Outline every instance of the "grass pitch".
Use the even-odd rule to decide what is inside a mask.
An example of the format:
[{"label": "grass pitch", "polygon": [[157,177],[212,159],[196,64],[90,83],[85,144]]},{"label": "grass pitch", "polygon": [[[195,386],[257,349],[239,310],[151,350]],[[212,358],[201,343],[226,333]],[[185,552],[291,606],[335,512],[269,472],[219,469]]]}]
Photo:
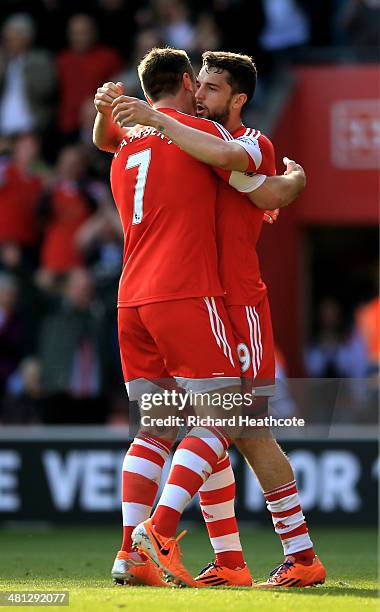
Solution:
[{"label": "grass pitch", "polygon": [[[120,530],[101,527],[61,528],[41,531],[26,529],[3,530],[0,534],[0,591],[15,590],[70,590],[70,608],[53,606],[49,607],[33,606],[33,610],[79,611],[92,612],[141,611],[178,612],[182,611],[217,612],[230,609],[236,612],[269,611],[273,612],[346,611],[365,612],[379,609],[377,598],[377,547],[375,530],[363,528],[316,528],[311,531],[319,555],[328,569],[328,579],[324,586],[284,591],[266,591],[243,588],[167,589],[144,587],[113,586],[110,580],[110,570],[115,553],[120,543]],[[279,543],[269,526],[265,528],[242,529],[241,535],[246,556],[255,580],[264,580],[269,571],[283,559]],[[194,574],[213,558],[205,530],[191,528],[188,535],[181,541],[186,565]]]}]

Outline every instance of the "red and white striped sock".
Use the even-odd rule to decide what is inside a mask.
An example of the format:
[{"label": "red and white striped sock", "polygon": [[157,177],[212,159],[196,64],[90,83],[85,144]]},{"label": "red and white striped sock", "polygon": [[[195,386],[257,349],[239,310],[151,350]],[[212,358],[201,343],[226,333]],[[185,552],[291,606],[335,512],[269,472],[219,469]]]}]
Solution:
[{"label": "red and white striped sock", "polygon": [[128,552],[132,546],[131,535],[135,526],[149,517],[157,492],[161,477],[162,469],[169,454],[172,444],[168,441],[142,432],[134,440],[125,456],[122,469],[122,505],[123,527],[123,539],[121,550]]},{"label": "red and white striped sock", "polygon": [[169,538],[175,536],[179,521],[184,509],[215,468],[219,460],[228,448],[229,442],[223,434],[214,428],[200,428],[192,429],[179,445],[174,455],[170,473],[155,511],[152,516],[153,524],[159,533]]},{"label": "red and white striped sock", "polygon": [[235,501],[236,487],[234,473],[227,452],[224,457],[218,462],[216,467],[208,479],[199,490],[199,494],[202,513],[208,530],[210,541],[216,556],[216,561],[218,565],[234,569],[243,567],[245,563],[239,536],[238,526],[235,514]]},{"label": "red and white striped sock", "polygon": [[268,509],[271,513],[275,531],[280,537],[282,543],[285,556],[293,556],[297,562],[307,565],[312,563],[314,556],[313,544],[309,536],[306,521],[301,506],[295,480],[264,493]]}]

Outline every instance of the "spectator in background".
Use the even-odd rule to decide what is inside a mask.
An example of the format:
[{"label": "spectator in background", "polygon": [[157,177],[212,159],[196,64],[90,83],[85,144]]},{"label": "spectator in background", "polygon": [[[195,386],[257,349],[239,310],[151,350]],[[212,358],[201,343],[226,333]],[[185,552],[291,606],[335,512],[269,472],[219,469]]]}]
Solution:
[{"label": "spectator in background", "polygon": [[295,50],[308,43],[310,36],[310,27],[307,16],[305,12],[296,0],[262,0],[262,7],[265,19],[264,26],[259,38],[259,44],[262,49],[267,55],[267,60],[268,64],[264,68],[268,74],[277,69],[292,57]]},{"label": "spectator in background", "polygon": [[42,384],[47,396],[44,408],[43,420],[47,423],[95,423],[104,422],[107,416],[108,406],[103,395],[106,383],[112,385],[109,375],[107,362],[110,352],[108,344],[108,331],[105,313],[102,303],[95,300],[94,293],[94,278],[87,269],[74,269],[69,273],[64,287],[63,298],[43,321],[39,345]]},{"label": "spectator in background", "polygon": [[86,178],[87,163],[81,147],[72,145],[61,150],[57,165],[57,178],[48,191],[44,195],[40,208],[40,214],[44,229],[41,251],[41,268],[52,275],[63,274],[75,267],[83,265],[83,259],[80,252],[75,243],[75,235],[79,228],[91,215],[95,209],[95,202],[89,191],[89,187]]},{"label": "spectator in background", "polygon": [[186,4],[183,0],[157,0],[156,4],[159,20],[161,24],[161,35],[165,43],[170,46],[176,48],[184,49],[188,52],[193,52],[195,40],[194,41],[195,32],[194,27],[190,21],[188,8]]},{"label": "spectator in background", "polygon": [[196,54],[201,55],[206,50],[216,50],[221,48],[221,34],[215,22],[213,15],[209,13],[202,13],[199,17],[196,23],[196,27],[194,37],[194,45]]},{"label": "spectator in background", "polygon": [[0,243],[13,243],[21,246],[26,254],[30,254],[30,249],[36,246],[38,235],[37,213],[38,205],[42,192],[42,167],[39,156],[40,148],[38,137],[30,133],[18,136],[14,143],[11,159],[0,159]]},{"label": "spectator in background", "polygon": [[59,129],[64,134],[66,141],[77,137],[80,124],[80,110],[83,103],[88,97],[92,96],[98,87],[110,79],[121,69],[122,63],[120,56],[115,50],[98,43],[98,34],[96,22],[90,15],[76,14],[69,20],[67,32],[69,46],[58,55],[57,62],[60,92],[59,119]]},{"label": "spectator in background", "polygon": [[76,242],[87,264],[93,273],[104,304],[111,316],[114,314],[115,306],[117,299],[117,293],[123,258],[123,234],[119,216],[113,203],[111,195],[103,185],[104,194],[99,194],[100,204],[96,213],[89,218],[80,228],[76,236]]},{"label": "spectator in background", "polygon": [[[372,376],[377,377],[379,373],[380,361],[380,299],[376,290],[376,294],[367,302],[357,307],[354,314],[355,325],[354,329],[364,345],[367,356],[367,361],[363,376]],[[374,284],[377,289],[378,269],[377,271]],[[373,268],[377,269],[376,264]]]},{"label": "spectator in background", "polygon": [[358,339],[357,335],[347,330],[340,305],[334,299],[326,298],[319,305],[318,330],[315,340],[305,353],[305,368],[308,376],[315,378],[330,378],[359,377],[363,375],[367,358],[362,342]]},{"label": "spectator in background", "polygon": [[27,357],[20,363],[18,368],[10,378],[8,382],[8,392],[2,403],[0,411],[0,420],[5,424],[35,424],[41,422],[43,399],[43,392],[41,384],[40,367],[39,361],[34,357]]},{"label": "spectator in background", "polygon": [[54,63],[48,51],[35,49],[33,45],[35,30],[34,22],[28,14],[19,13],[11,16],[4,22],[1,35],[0,62],[0,133],[7,136],[28,132],[35,130],[44,135],[52,122],[52,102],[56,87],[56,80]]},{"label": "spectator in background", "polygon": [[35,353],[37,344],[36,343],[39,333],[39,328],[41,321],[50,307],[53,299],[55,299],[54,292],[58,292],[58,282],[56,288],[51,278],[45,278],[42,272],[31,270],[31,266],[26,265],[30,261],[23,258],[21,250],[19,246],[13,243],[6,243],[1,245],[0,254],[0,269],[13,278],[17,286],[19,296],[18,303],[18,310],[22,319],[28,322],[24,327],[23,336],[24,350],[26,355],[30,355]]},{"label": "spectator in background", "polygon": [[359,389],[355,388],[356,396],[359,395],[360,415],[361,419],[376,423],[378,418],[379,396],[380,349],[380,299],[378,294],[366,303],[359,306],[355,312],[355,320],[354,335],[363,347],[366,357],[361,375],[363,379],[359,385]]},{"label": "spectator in background", "polygon": [[9,274],[2,272],[0,275],[0,397],[2,400],[4,393],[8,378],[16,369],[20,361],[24,354],[25,347],[24,336],[24,322],[19,310],[19,294],[16,280]]},{"label": "spectator in background", "polygon": [[[124,70],[117,74],[114,78],[115,82],[122,82],[124,85],[125,95],[138,97],[144,99],[144,95],[138,75],[136,67],[144,56],[154,47],[160,47],[164,46],[164,42],[160,37],[159,31],[154,28],[147,28],[142,30],[136,35],[133,54],[132,58]],[[93,105],[93,95],[92,97],[92,107]]]}]

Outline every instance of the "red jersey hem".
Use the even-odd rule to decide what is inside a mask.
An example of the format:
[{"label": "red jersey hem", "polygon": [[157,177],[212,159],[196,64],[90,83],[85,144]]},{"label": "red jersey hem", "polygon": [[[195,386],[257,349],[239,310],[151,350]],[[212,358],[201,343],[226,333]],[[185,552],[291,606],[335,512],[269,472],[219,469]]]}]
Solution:
[{"label": "red jersey hem", "polygon": [[133,307],[142,306],[151,303],[177,300],[198,298],[209,297],[224,297],[226,293],[219,291],[212,292],[208,291],[196,294],[192,293],[179,296],[178,294],[171,294],[163,296],[155,296],[138,300],[117,300],[117,307]]},{"label": "red jersey hem", "polygon": [[252,298],[242,297],[241,299],[239,298],[227,297],[227,295],[224,296],[223,299],[225,306],[255,306],[261,302],[264,297],[268,294],[268,290],[266,286],[264,289],[257,293],[256,297]]}]

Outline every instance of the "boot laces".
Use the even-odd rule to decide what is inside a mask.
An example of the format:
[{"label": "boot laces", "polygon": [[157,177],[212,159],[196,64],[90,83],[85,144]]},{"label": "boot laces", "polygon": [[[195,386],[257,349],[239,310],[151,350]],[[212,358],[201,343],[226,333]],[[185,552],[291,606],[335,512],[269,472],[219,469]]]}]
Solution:
[{"label": "boot laces", "polygon": [[274,582],[283,574],[287,572],[294,564],[293,562],[289,560],[285,560],[285,561],[275,568],[270,572],[270,576],[273,576],[273,578],[269,578],[269,581]]},{"label": "boot laces", "polygon": [[221,569],[219,565],[218,566],[215,562],[211,562],[207,565],[200,571],[199,576],[201,576],[210,569],[213,569],[217,571]]}]

